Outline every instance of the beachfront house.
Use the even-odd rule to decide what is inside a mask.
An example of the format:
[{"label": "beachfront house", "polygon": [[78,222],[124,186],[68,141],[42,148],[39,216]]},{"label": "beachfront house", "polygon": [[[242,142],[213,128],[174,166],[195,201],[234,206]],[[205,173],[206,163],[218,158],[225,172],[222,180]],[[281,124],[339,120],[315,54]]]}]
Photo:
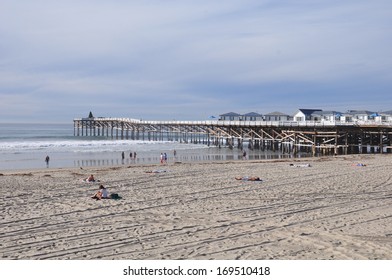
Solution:
[{"label": "beachfront house", "polygon": [[242,116],[241,120],[246,121],[262,121],[263,119],[263,115],[259,114],[260,113],[251,112],[243,115]]},{"label": "beachfront house", "polygon": [[340,121],[340,116],[341,118],[342,114],[341,112],[333,111],[317,111],[312,114],[313,118],[318,120],[321,121],[327,121],[331,122]]},{"label": "beachfront house", "polygon": [[380,121],[383,122],[392,122],[392,110],[388,110],[390,111],[384,111],[379,113],[380,117]]},{"label": "beachfront house", "polygon": [[347,113],[351,115],[353,121],[365,121],[374,120],[375,115],[376,117],[376,112],[369,111],[365,110],[348,110]]},{"label": "beachfront house", "polygon": [[224,121],[238,121],[242,120],[242,116],[239,114],[234,112],[230,112],[228,113],[224,113],[226,114],[219,115],[219,120]]},{"label": "beachfront house", "polygon": [[344,123],[354,122],[353,121],[353,115],[348,113],[343,113],[340,117],[340,121]]},{"label": "beachfront house", "polygon": [[321,109],[299,109],[294,115],[293,117],[294,121],[302,122],[303,121],[319,121],[320,119],[320,115],[322,111]]},{"label": "beachfront house", "polygon": [[267,121],[287,121],[291,120],[291,117],[289,115],[279,112],[275,111],[264,115],[264,120]]}]

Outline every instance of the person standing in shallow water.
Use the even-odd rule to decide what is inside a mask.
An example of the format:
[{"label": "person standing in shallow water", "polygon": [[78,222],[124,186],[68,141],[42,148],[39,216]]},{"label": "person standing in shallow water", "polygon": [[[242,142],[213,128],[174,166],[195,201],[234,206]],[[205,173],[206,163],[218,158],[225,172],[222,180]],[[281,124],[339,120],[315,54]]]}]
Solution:
[{"label": "person standing in shallow water", "polygon": [[49,166],[49,161],[50,159],[48,155],[47,155],[45,159],[46,165],[48,169]]}]

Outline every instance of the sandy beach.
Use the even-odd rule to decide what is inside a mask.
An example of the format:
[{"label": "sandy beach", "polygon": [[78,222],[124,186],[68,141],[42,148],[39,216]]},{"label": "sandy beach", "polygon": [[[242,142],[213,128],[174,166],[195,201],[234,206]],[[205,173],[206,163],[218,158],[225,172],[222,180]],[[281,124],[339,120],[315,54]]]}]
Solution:
[{"label": "sandy beach", "polygon": [[[29,170],[0,172],[1,197],[0,208],[1,217],[0,250],[0,259],[61,259],[131,259],[135,260],[156,259],[216,259],[333,260],[392,259],[392,155],[354,155],[350,156],[311,158],[293,160],[233,161],[206,163],[170,163],[166,165],[132,165],[109,167]],[[100,184],[106,186],[110,193],[117,193],[123,198],[118,200],[109,199],[97,201],[90,198],[98,189]],[[263,181],[257,182],[236,180],[235,176],[259,176]],[[101,182],[89,183],[80,181],[92,173]],[[145,173],[154,170],[163,171],[158,173]],[[367,166],[357,166],[358,162]]]}]

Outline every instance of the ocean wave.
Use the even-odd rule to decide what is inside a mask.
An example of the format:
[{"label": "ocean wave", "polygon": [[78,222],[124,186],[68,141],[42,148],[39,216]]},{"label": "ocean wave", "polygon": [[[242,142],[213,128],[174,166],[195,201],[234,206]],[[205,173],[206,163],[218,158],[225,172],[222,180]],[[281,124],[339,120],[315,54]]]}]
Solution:
[{"label": "ocean wave", "polygon": [[52,141],[46,140],[40,141],[10,141],[0,142],[0,150],[2,153],[7,152],[15,153],[41,151],[45,150],[49,151],[82,153],[87,152],[103,152],[128,151],[130,150],[135,151],[144,151],[159,150],[176,149],[180,150],[185,149],[198,149],[203,148],[204,145],[196,144],[186,144],[168,141],[151,141],[129,140],[54,140]]}]

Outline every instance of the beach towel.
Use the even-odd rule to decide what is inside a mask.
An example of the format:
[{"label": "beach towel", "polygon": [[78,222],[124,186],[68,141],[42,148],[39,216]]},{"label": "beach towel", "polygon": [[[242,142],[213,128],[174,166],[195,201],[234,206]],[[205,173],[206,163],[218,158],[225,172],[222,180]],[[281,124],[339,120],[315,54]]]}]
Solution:
[{"label": "beach towel", "polygon": [[80,179],[80,182],[88,183],[92,183],[91,184],[96,182],[100,182],[100,180],[89,181],[86,179]]},{"label": "beach towel", "polygon": [[123,198],[116,193],[111,193],[113,194],[110,194],[109,198],[112,199],[116,199],[114,200],[119,199]]}]

